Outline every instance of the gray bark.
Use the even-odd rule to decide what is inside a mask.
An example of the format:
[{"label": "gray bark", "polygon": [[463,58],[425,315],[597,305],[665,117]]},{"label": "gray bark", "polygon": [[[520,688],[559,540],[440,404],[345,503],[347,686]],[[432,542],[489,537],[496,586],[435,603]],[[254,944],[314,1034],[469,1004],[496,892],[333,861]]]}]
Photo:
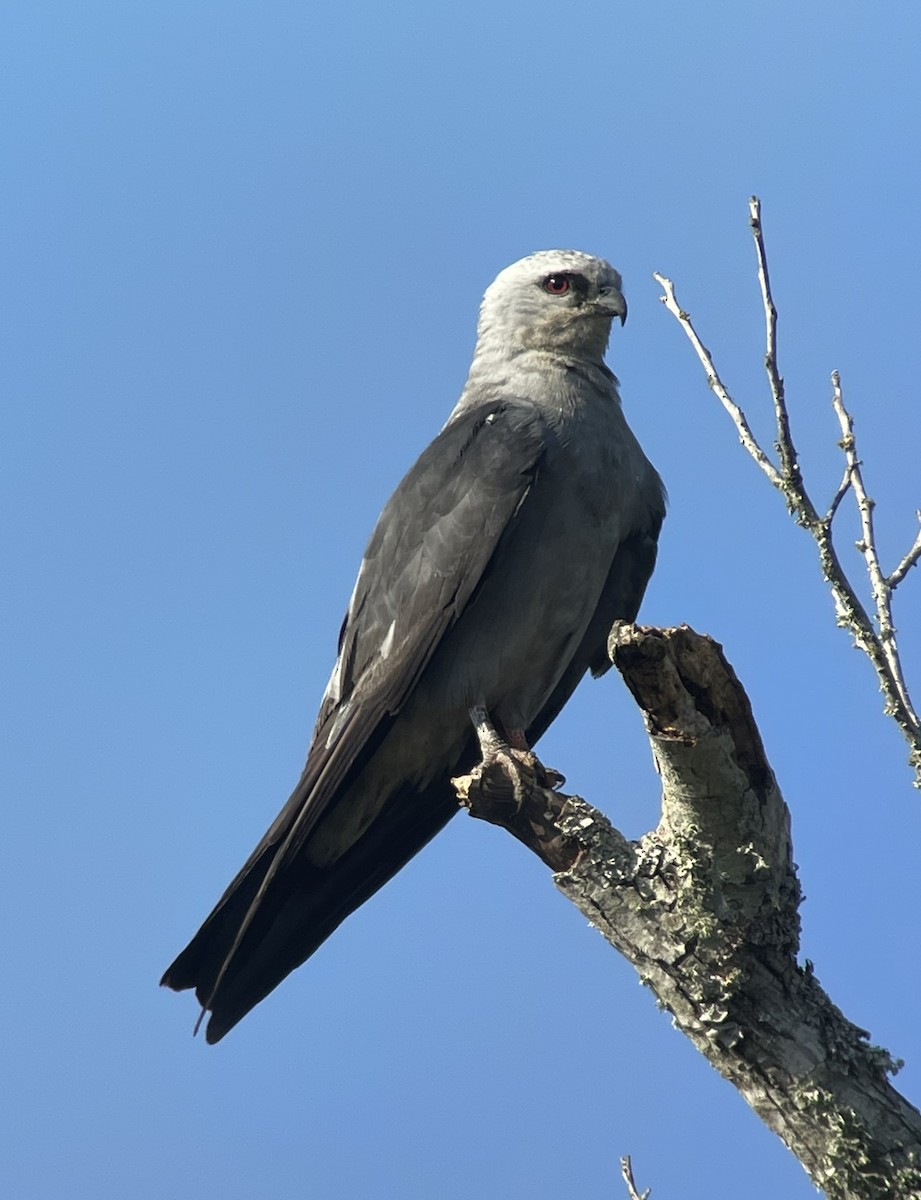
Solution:
[{"label": "gray bark", "polygon": [[552,867],[556,885],[631,963],[681,1030],[791,1150],[829,1200],[909,1200],[921,1197],[921,1116],[888,1081],[899,1065],[842,1014],[819,985],[810,964],[798,965],[800,891],[792,856],[789,813],[766,758],[745,692],[715,642],[684,627],[663,630],[620,625],[611,635],[610,654],[643,712],[664,789],[659,827],[636,842],[627,841],[596,808],[541,785],[540,767],[530,781],[523,806],[516,808],[500,768],[485,767],[454,783],[471,814],[507,828]]}]

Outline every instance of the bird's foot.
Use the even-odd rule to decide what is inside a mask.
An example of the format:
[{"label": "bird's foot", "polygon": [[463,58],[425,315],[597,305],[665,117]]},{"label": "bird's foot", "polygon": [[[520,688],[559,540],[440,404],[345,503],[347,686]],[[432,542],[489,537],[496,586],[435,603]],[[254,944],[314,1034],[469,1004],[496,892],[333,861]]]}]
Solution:
[{"label": "bird's foot", "polygon": [[581,852],[577,844],[562,834],[558,822],[570,798],[556,790],[565,780],[559,772],[544,766],[529,748],[522,732],[506,729],[504,738],[497,732],[484,708],[478,707],[470,711],[481,749],[482,761],[467,775],[456,777],[452,782],[461,805],[474,817],[506,829],[538,855],[554,871],[568,870],[574,863]]},{"label": "bird's foot", "polygon": [[480,745],[482,761],[476,772],[480,787],[488,789],[491,797],[498,802],[514,803],[515,812],[520,812],[530,788],[555,789],[565,783],[565,778],[554,769],[545,767],[527,744],[523,730],[509,730],[506,739],[498,733],[484,707],[476,706],[469,711]]}]

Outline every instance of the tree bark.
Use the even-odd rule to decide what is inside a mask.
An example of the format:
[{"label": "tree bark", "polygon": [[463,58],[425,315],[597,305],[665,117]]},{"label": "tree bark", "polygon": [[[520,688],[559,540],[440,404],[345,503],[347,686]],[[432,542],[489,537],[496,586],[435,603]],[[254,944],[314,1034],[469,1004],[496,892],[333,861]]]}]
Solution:
[{"label": "tree bark", "polygon": [[893,1088],[887,1077],[899,1068],[886,1051],[869,1044],[867,1034],[848,1021],[820,987],[810,963],[798,965],[800,891],[792,856],[789,814],[771,770],[744,691],[716,642],[685,627],[664,630],[624,625],[614,629],[608,650],[643,712],[664,791],[659,827],[636,842],[627,841],[596,808],[530,780],[521,808],[510,802],[508,782],[486,766],[455,782],[462,801],[472,814],[508,829],[555,870],[554,883],[631,963],[683,1032],[791,1150],[829,1200],[906,1200],[921,1197],[921,1115]]}]

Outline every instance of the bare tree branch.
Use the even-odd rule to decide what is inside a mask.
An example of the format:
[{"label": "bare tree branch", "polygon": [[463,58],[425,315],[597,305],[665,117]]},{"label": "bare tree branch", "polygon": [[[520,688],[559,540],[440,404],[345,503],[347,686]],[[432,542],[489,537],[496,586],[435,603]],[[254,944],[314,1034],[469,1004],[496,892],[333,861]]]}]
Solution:
[{"label": "bare tree branch", "polygon": [[[888,578],[887,582],[893,590],[900,584],[909,570],[916,565],[921,557],[921,528],[918,533],[912,546]],[[915,513],[917,518],[921,524],[921,509]]]},{"label": "bare tree branch", "polygon": [[641,1194],[638,1190],[634,1179],[631,1160],[630,1156],[623,1156],[620,1160],[621,1174],[627,1186],[629,1200],[648,1200],[651,1195],[651,1189],[647,1188]]},{"label": "bare tree branch", "polygon": [[655,272],[653,277],[663,288],[666,294],[660,299],[680,323],[695,350],[708,378],[708,384],[718,397],[736,426],[741,443],[762,469],[773,485],[786,494],[784,479],[757,442],[744,413],[734,401],[720,378],[709,351],[702,343],[691,321],[690,314],[683,310],[678,303],[672,281]]},{"label": "bare tree branch", "polygon": [[752,197],[749,202],[750,222],[755,242],[758,267],[758,276],[764,310],[766,346],[764,364],[771,392],[778,434],[776,446],[780,459],[782,476],[789,481],[799,477],[798,457],[793,442],[785,399],[784,383],[779,373],[777,353],[777,326],[778,314],[772,295],[766,253],[761,224],[760,203],[756,197]]},{"label": "bare tree branch", "polygon": [[876,628],[881,646],[888,663],[890,676],[905,709],[917,727],[918,718],[912,707],[905,683],[899,656],[891,610],[893,585],[882,570],[877,550],[873,520],[875,503],[866,492],[856,445],[853,418],[844,406],[839,373],[832,372],[833,408],[839,420],[842,436],[840,445],[845,455],[847,472],[859,513],[862,536],[856,547],[864,557],[876,611]]},{"label": "bare tree branch", "polygon": [[829,507],[825,517],[825,522],[830,526],[841,502],[851,487],[851,479],[850,470],[846,464],[842,479]]},{"label": "bare tree branch", "polygon": [[[838,372],[832,373],[833,404],[842,432],[841,448],[845,456],[844,476],[824,516],[820,515],[803,482],[789,420],[783,380],[779,372],[777,349],[777,312],[772,295],[762,226],[760,201],[754,196],[749,203],[750,221],[756,249],[758,278],[765,318],[765,367],[776,420],[778,465],[762,449],[752,433],[743,409],[732,399],[688,314],[679,304],[672,281],[658,273],[653,276],[665,291],[661,300],[681,325],[706,373],[708,381],[736,426],[743,446],[782,495],[796,522],[810,533],[817,545],[821,569],[834,601],[837,623],[849,632],[874,667],[884,699],[884,711],[894,719],[910,747],[909,762],[915,772],[915,785],[921,788],[921,721],[913,706],[901,663],[891,608],[893,591],[921,558],[921,531],[897,567],[887,576],[880,565],[873,524],[873,503],[866,491],[856,450],[853,420],[844,405]],[[872,618],[839,560],[833,539],[832,525],[841,503],[849,492],[854,495],[863,534],[858,546],[868,574],[873,602]]]},{"label": "bare tree branch", "polygon": [[658,828],[632,843],[583,800],[531,785],[521,805],[491,779],[491,766],[456,782],[471,814],[508,828],[548,862],[547,846],[567,848],[554,883],[631,963],[682,1031],[798,1157],[813,1181],[832,1200],[919,1200],[921,1196],[921,1115],[892,1086],[888,1077],[900,1065],[843,1016],[818,983],[811,965],[798,966],[800,891],[793,862],[789,815],[766,757],[746,695],[716,643],[684,627],[667,631],[620,625],[611,636],[610,654],[643,712],[664,789]]}]

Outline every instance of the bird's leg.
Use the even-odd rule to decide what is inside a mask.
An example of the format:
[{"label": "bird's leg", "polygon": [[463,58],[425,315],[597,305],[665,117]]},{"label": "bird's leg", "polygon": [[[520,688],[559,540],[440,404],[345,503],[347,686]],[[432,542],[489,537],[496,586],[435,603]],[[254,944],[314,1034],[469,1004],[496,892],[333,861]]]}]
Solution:
[{"label": "bird's leg", "polygon": [[499,733],[481,702],[468,710],[477,735],[483,760],[466,775],[451,779],[460,803],[472,816],[506,829],[538,855],[554,871],[568,870],[577,860],[581,852],[579,846],[561,831],[559,820],[571,798],[556,790],[565,781],[560,773],[544,767],[529,747],[523,730],[506,727]]},{"label": "bird's leg", "polygon": [[[515,801],[516,811],[520,812],[530,785],[545,788],[556,788],[565,782],[564,776],[550,768],[546,768],[528,746],[524,731],[520,729],[507,729],[505,739],[497,731],[484,705],[476,704],[468,711],[477,734],[482,758],[482,771],[494,765],[500,766],[502,779],[511,786],[511,798]],[[491,790],[498,781],[493,779]]]},{"label": "bird's leg", "polygon": [[506,729],[506,735],[508,744],[510,748],[526,752],[531,752],[523,729]]}]

